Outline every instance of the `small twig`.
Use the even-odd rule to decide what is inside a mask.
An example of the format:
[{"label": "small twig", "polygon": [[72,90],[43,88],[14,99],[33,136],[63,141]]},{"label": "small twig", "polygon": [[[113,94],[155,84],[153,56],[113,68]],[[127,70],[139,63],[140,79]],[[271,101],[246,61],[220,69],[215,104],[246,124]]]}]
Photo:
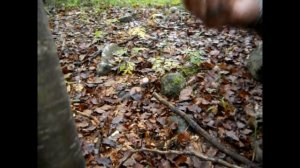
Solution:
[{"label": "small twig", "polygon": [[82,61],[82,64],[87,63],[85,62],[90,61],[102,53],[102,49],[99,49],[99,50],[95,52],[90,56],[86,59]]},{"label": "small twig", "polygon": [[257,167],[258,166],[246,158],[226,147],[217,141],[218,140],[212,137],[202,128],[192,119],[187,115],[183,112],[178,109],[173,105],[170,103],[165,99],[161,97],[158,93],[154,92],[153,94],[156,99],[162,103],[167,106],[175,113],[187,121],[190,125],[196,132],[202,136],[213,145],[223,152],[227,154],[233,158],[239,161],[248,165]]},{"label": "small twig", "polygon": [[231,164],[221,159],[205,156],[205,155],[191,151],[186,151],[184,152],[172,150],[164,151],[155,149],[151,149],[143,148],[142,149],[138,149],[130,150],[131,154],[129,155],[128,155],[126,159],[120,163],[118,167],[119,167],[125,163],[132,155],[133,153],[140,152],[151,152],[159,154],[172,154],[183,155],[187,155],[194,156],[202,160],[210,161],[214,163],[217,163],[230,168],[242,168],[236,165],[232,164]]}]

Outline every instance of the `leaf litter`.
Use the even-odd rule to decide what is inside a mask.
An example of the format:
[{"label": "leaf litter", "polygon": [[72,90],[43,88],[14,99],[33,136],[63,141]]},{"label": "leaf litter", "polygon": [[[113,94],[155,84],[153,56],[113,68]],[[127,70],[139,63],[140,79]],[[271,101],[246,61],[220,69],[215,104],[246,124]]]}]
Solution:
[{"label": "leaf litter", "polygon": [[[189,61],[200,69],[197,73],[187,77],[191,80],[187,87],[182,90],[178,99],[168,99],[172,104],[180,106],[181,109],[192,117],[213,136],[218,137],[224,143],[233,147],[241,152],[246,157],[251,159],[254,151],[252,137],[262,138],[262,129],[258,129],[256,118],[261,116],[262,102],[262,85],[251,78],[245,67],[246,59],[261,40],[253,31],[230,27],[225,27],[220,30],[206,28],[201,22],[179,7],[172,13],[168,7],[141,7],[137,8],[125,7],[110,7],[100,14],[93,9],[82,9],[60,10],[50,20],[51,30],[56,43],[61,66],[67,83],[67,87],[71,100],[75,100],[71,105],[72,110],[81,112],[86,115],[74,115],[86,162],[87,167],[115,167],[128,156],[128,149],[146,147],[170,150],[200,150],[208,156],[221,156],[222,153],[213,147],[203,150],[202,145],[207,143],[184,124],[180,125],[181,120],[170,119],[175,115],[166,107],[152,97],[152,93],[160,91],[160,79],[163,74],[184,67]],[[201,165],[205,167],[212,167],[211,162],[202,161],[194,157],[170,155],[163,156],[146,152],[133,154],[123,165],[130,167],[171,167],[184,165],[194,167]],[[105,46],[112,43],[119,44],[123,49],[113,55],[134,66],[129,67],[123,66],[123,73],[118,72],[119,64],[113,65],[115,70],[104,76],[97,76],[96,71],[97,64],[102,60],[100,56],[90,57]],[[87,116],[95,117],[99,124],[97,124]],[[98,154],[93,153],[96,147],[101,152]],[[133,13],[132,18],[127,13]],[[96,145],[99,139],[100,145]]]}]

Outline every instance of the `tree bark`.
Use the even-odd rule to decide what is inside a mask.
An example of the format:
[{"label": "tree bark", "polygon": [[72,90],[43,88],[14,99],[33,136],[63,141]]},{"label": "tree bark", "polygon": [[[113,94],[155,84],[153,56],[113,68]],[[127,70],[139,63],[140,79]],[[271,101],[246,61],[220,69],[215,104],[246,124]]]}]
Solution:
[{"label": "tree bark", "polygon": [[38,47],[38,168],[85,168],[85,161],[81,151],[74,120],[73,120],[70,107],[69,99],[59,62],[54,41],[48,27],[48,19],[46,16],[43,6],[42,0],[38,0],[38,41],[37,39]]}]

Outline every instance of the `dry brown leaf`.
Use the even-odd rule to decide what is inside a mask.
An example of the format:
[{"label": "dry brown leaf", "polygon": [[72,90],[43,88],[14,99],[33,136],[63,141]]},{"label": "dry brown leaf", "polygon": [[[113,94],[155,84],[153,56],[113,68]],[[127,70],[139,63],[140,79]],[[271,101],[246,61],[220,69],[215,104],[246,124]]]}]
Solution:
[{"label": "dry brown leaf", "polygon": [[191,99],[191,95],[193,91],[192,87],[188,87],[184,89],[180,92],[179,100],[182,101],[190,100]]}]

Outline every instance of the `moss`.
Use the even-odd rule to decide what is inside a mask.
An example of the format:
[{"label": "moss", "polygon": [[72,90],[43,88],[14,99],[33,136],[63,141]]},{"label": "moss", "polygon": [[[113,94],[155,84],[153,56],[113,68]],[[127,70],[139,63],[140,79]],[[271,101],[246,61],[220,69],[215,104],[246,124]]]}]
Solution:
[{"label": "moss", "polygon": [[181,73],[186,77],[188,77],[194,75],[198,73],[198,70],[199,68],[195,66],[191,66],[193,67],[185,67],[181,68]]},{"label": "moss", "polygon": [[161,86],[162,94],[166,95],[164,96],[174,97],[178,96],[181,90],[185,87],[186,83],[186,80],[182,74],[177,72],[178,73],[169,73],[162,77],[161,82]]}]

